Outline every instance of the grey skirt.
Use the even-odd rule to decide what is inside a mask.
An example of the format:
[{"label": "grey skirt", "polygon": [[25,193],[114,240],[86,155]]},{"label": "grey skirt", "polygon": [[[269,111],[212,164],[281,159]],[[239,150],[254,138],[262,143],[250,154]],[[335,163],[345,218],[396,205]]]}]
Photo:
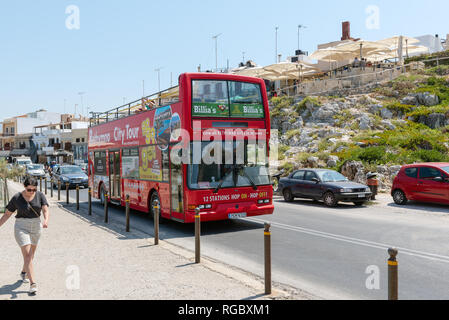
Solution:
[{"label": "grey skirt", "polygon": [[17,218],[15,224],[14,228],[15,232],[15,238],[19,246],[22,247],[28,245],[37,245],[39,241],[41,234],[42,226],[40,218],[34,218],[30,219],[22,218]]}]

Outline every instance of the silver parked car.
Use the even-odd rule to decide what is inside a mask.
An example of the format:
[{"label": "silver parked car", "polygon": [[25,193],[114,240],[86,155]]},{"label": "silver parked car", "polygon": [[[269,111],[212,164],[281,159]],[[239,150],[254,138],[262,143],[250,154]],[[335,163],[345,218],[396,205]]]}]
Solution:
[{"label": "silver parked car", "polygon": [[41,164],[30,164],[26,165],[26,175],[29,176],[36,178],[40,178],[40,177],[44,178],[46,175],[44,168],[45,167]]}]

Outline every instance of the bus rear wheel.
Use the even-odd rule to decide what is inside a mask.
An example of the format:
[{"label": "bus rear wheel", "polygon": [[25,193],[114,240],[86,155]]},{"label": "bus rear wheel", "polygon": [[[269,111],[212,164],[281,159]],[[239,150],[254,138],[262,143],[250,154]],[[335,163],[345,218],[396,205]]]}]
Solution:
[{"label": "bus rear wheel", "polygon": [[151,194],[150,198],[149,209],[151,218],[154,220],[156,209],[157,205],[159,208],[159,223],[164,223],[164,219],[162,217],[160,213],[161,211],[161,205],[159,196],[157,192],[155,191]]},{"label": "bus rear wheel", "polygon": [[101,205],[104,205],[105,201],[105,189],[103,184],[100,189],[100,201]]}]

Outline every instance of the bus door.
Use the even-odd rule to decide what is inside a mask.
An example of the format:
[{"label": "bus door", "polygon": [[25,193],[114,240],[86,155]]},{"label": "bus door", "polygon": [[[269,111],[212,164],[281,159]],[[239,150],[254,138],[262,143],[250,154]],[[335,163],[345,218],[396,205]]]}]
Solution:
[{"label": "bus door", "polygon": [[121,192],[120,169],[120,151],[110,151],[109,154],[109,170],[110,192],[110,196],[112,200],[120,200],[121,198]]},{"label": "bus door", "polygon": [[172,215],[176,218],[184,220],[185,216],[184,216],[183,193],[183,177],[182,164],[175,164],[170,160],[170,202]]}]

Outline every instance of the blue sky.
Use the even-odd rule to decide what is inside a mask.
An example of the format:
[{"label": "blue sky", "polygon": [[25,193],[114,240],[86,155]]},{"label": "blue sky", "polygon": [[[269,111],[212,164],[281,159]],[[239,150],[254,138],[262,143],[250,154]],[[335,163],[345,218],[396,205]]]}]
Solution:
[{"label": "blue sky", "polygon": [[[402,0],[394,1],[379,0],[303,1],[299,0],[257,1],[240,0],[214,1],[198,0],[144,1],[140,0],[116,1],[94,0],[15,0],[0,3],[0,120],[9,117],[43,108],[50,111],[63,112],[66,99],[66,112],[73,112],[76,104],[81,112],[81,100],[78,92],[84,92],[84,113],[88,105],[93,111],[104,111],[122,104],[125,97],[127,102],[142,97],[142,80],[145,80],[145,94],[156,92],[158,87],[156,68],[161,67],[161,89],[170,87],[170,72],[174,83],[182,72],[195,72],[200,64],[203,70],[215,68],[215,43],[211,36],[222,33],[218,40],[218,67],[226,67],[228,59],[231,67],[237,66],[245,51],[245,59],[251,59],[261,66],[273,63],[275,59],[275,26],[278,26],[278,51],[284,58],[293,54],[297,46],[297,27],[299,23],[308,27],[301,31],[302,49],[312,53],[318,44],[341,39],[341,21],[351,20],[351,35],[372,41],[400,34],[411,36],[430,34],[440,34],[444,39],[449,31],[447,24],[447,14],[449,7],[447,0],[409,1]],[[69,30],[66,26],[66,7],[76,5],[80,11],[80,30]],[[365,10],[370,6],[376,6],[379,10],[379,29],[367,28],[366,22],[373,16]]]}]

